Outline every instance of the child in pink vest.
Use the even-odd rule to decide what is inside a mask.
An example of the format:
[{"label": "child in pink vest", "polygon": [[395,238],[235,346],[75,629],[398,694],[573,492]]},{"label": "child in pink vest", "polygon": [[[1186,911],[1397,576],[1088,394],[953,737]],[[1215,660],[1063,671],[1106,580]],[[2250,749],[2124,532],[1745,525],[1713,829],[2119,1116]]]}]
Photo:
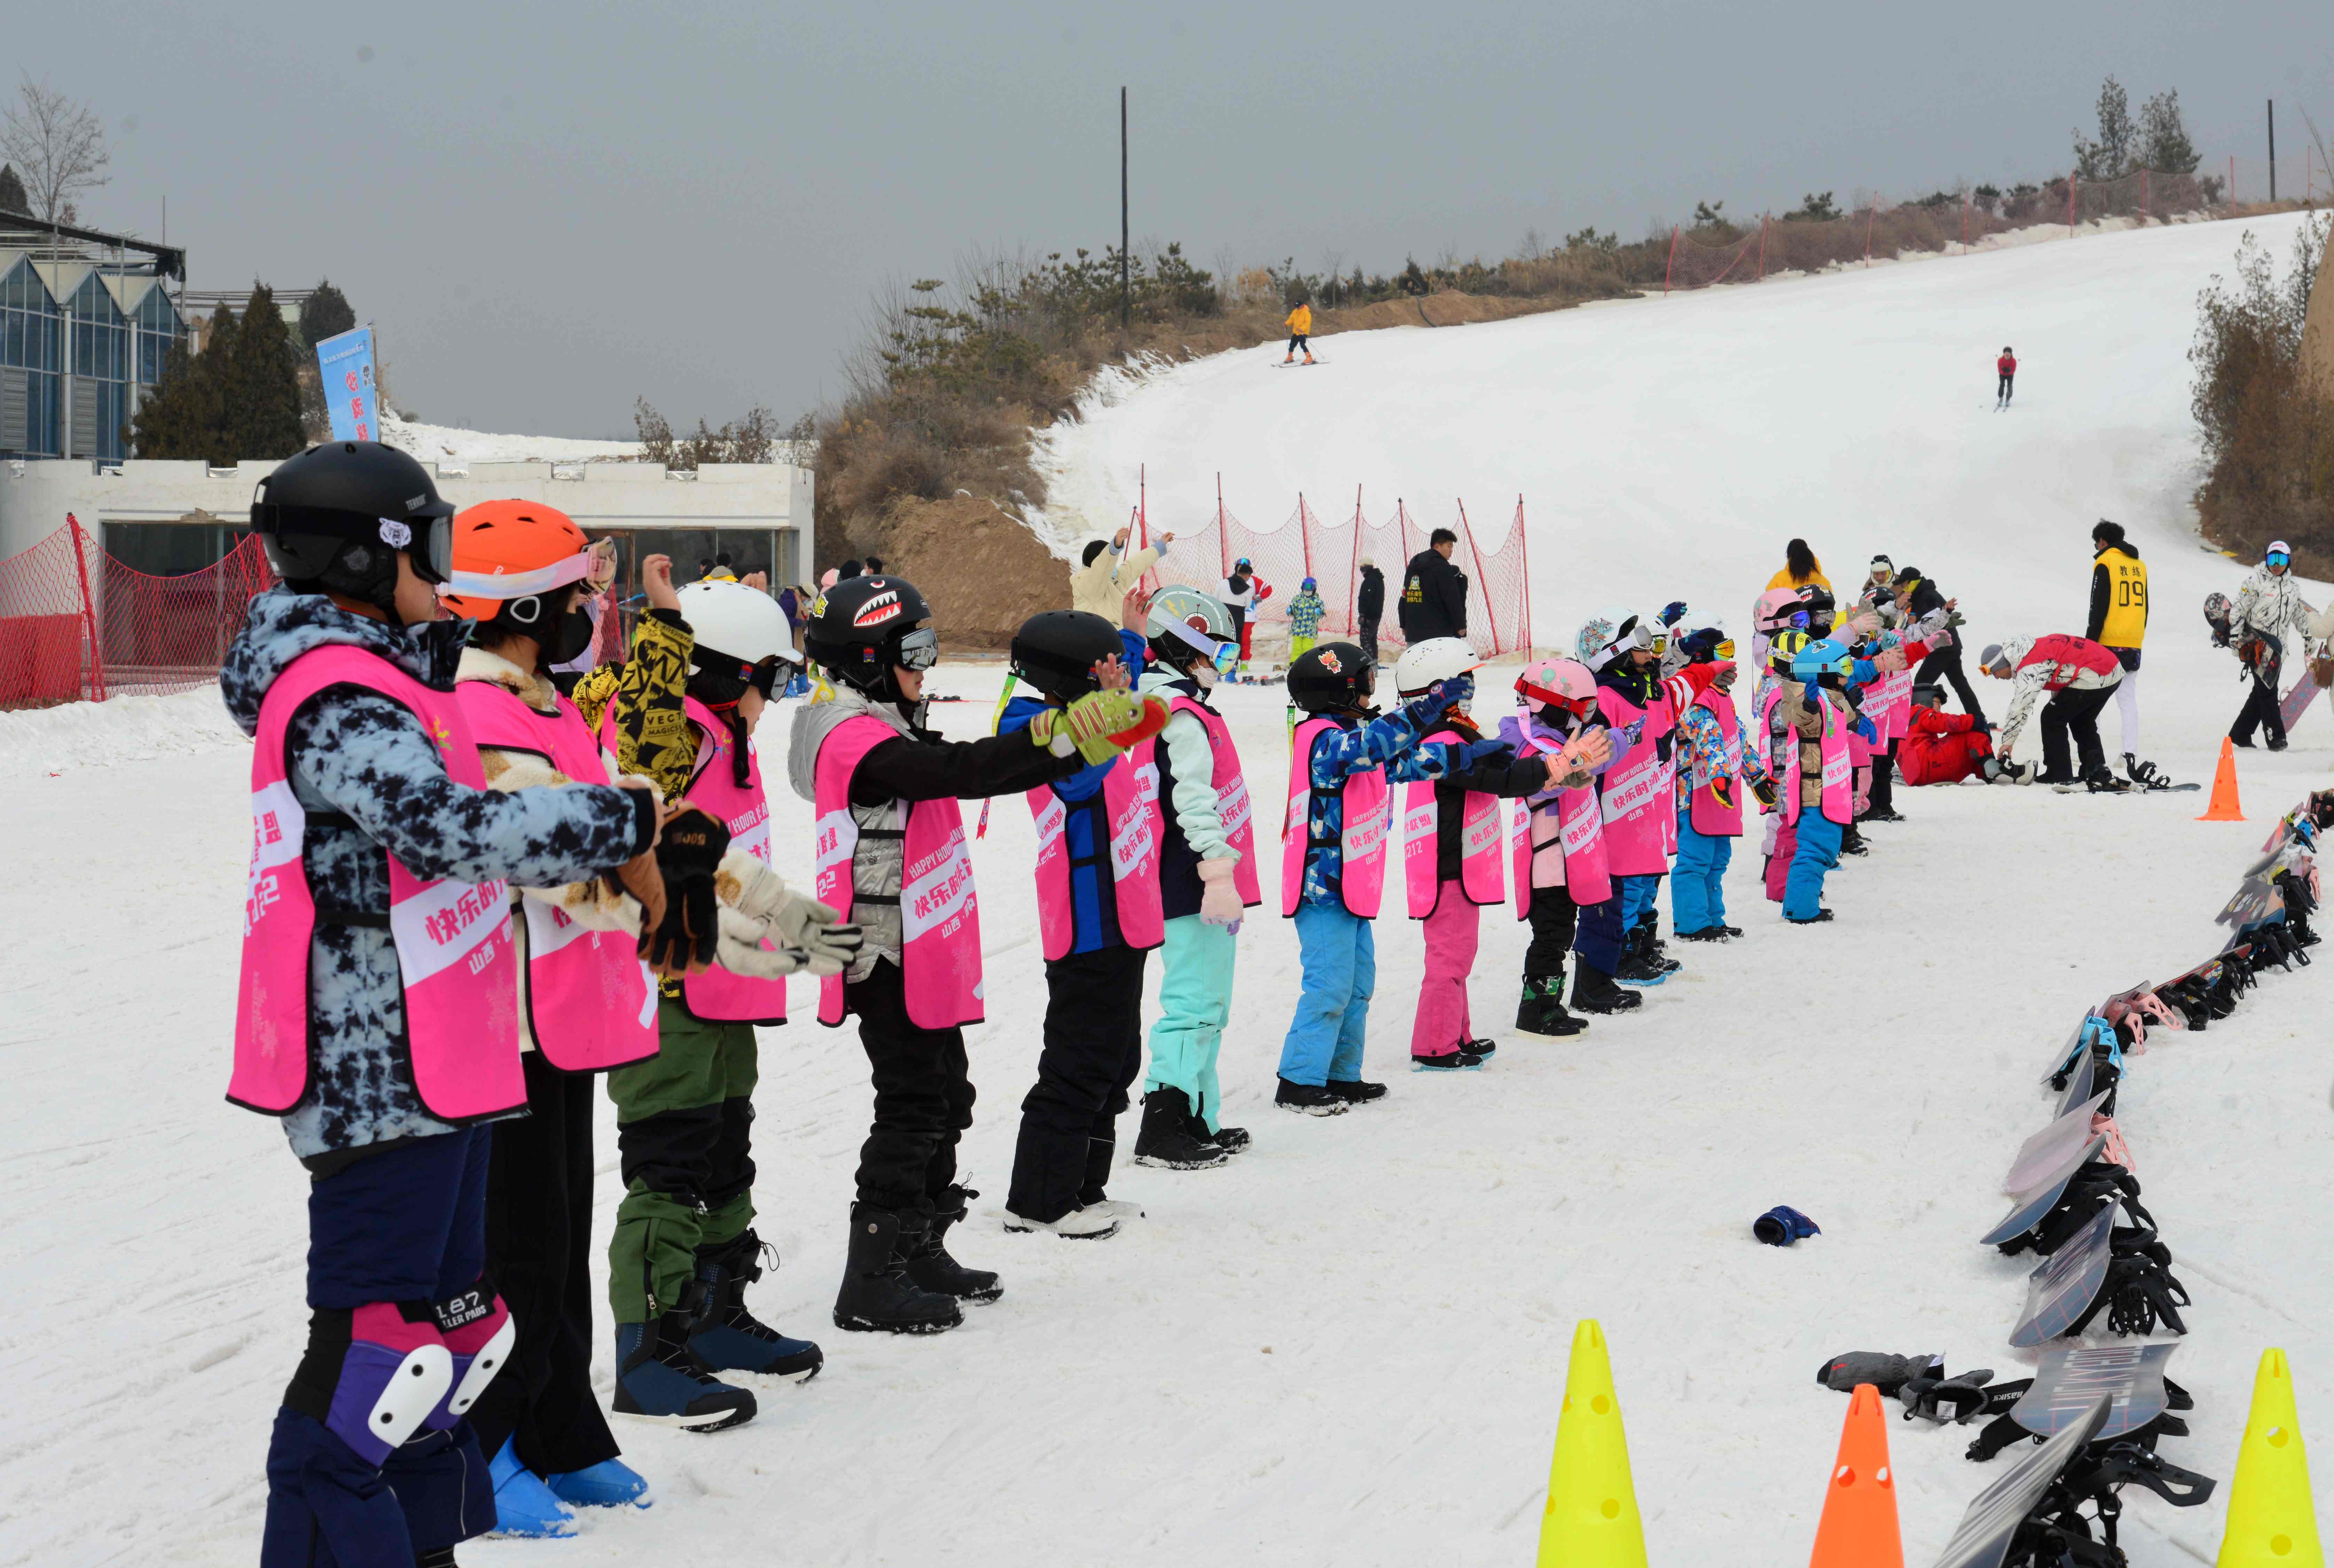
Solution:
[{"label": "child in pink vest", "polygon": [[[1586,1032],[1589,1024],[1565,1009],[1565,956],[1575,948],[1580,908],[1601,904],[1611,897],[1612,884],[1595,778],[1616,755],[1615,737],[1601,722],[1595,677],[1586,665],[1574,659],[1537,659],[1528,662],[1515,681],[1520,713],[1501,722],[1499,734],[1514,750],[1549,758],[1552,776],[1547,790],[1525,802],[1512,826],[1511,866],[1516,919],[1531,922],[1516,1024],[1519,1031],[1557,1039]],[[1616,1014],[1643,1005],[1640,996],[1617,986],[1609,969],[1599,969],[1585,953],[1579,959],[1573,1004],[1586,1011]]]}]

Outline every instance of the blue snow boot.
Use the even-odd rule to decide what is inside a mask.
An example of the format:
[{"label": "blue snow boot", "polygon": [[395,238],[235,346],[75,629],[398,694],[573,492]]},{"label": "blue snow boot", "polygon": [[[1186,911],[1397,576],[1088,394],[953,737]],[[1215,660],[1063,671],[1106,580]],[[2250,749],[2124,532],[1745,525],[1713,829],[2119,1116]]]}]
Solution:
[{"label": "blue snow boot", "polygon": [[545,1485],[561,1501],[576,1507],[615,1507],[628,1505],[644,1508],[651,1505],[645,1479],[620,1460],[611,1458],[574,1472],[554,1474],[545,1477]]},{"label": "blue snow boot", "polygon": [[619,1323],[616,1330],[616,1387],[611,1406],[614,1414],[701,1432],[717,1431],[752,1419],[757,1409],[753,1394],[719,1380],[690,1350],[689,1341],[699,1322],[693,1309],[667,1313],[654,1324]]},{"label": "blue snow boot", "polygon": [[[705,1293],[705,1310],[688,1348],[705,1367],[715,1371],[744,1371],[803,1382],[816,1375],[823,1364],[823,1353],[815,1342],[787,1337],[755,1318],[742,1302],[745,1286],[762,1276],[761,1257],[766,1249],[750,1227],[730,1243],[700,1250],[698,1255],[698,1281]],[[774,1267],[776,1262],[775,1247],[767,1249]]]},{"label": "blue snow boot", "polygon": [[537,1475],[526,1467],[516,1457],[514,1439],[507,1441],[488,1464],[495,1495],[496,1522],[492,1534],[508,1536],[555,1537],[576,1534],[575,1515]]}]

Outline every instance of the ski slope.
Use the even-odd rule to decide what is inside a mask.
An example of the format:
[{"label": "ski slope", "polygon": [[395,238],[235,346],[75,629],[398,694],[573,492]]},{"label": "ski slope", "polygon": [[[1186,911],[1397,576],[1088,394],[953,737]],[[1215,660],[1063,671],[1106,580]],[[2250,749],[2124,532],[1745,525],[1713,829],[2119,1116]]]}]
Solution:
[{"label": "ski slope", "polygon": [[[1027,809],[1005,799],[976,851],[993,1015],[969,1039],[980,1102],[963,1160],[980,1198],[954,1250],[1005,1275],[1006,1297],[929,1342],[839,1334],[826,1324],[869,1090],[854,1037],[808,1019],[764,1034],[757,1201],[786,1265],[756,1288],[757,1311],[827,1350],[815,1382],[764,1389],[759,1419],[718,1437],[619,1429],[659,1499],[649,1512],[589,1515],[577,1540],[466,1544],[462,1561],[492,1568],[649,1563],[1517,1563],[1531,1560],[1574,1323],[1597,1317],[1609,1339],[1653,1562],[1792,1568],[1805,1562],[1847,1401],[1810,1380],[1839,1351],[1934,1352],[2021,1377],[2029,1361],[2006,1347],[2026,1268],[1978,1247],[2013,1151],[2049,1113],[2034,1078],[2087,1004],[2196,962],[2268,817],[2323,780],[2334,721],[2313,711],[2286,755],[2244,754],[2248,824],[2197,824],[2197,795],[2104,800],[1982,787],[1900,791],[1907,815],[1832,877],[1833,926],[1783,928],[1757,894],[1755,839],[1730,879],[1736,945],[1679,949],[1689,967],[1632,1015],[1560,1044],[1509,1033],[1523,930],[1487,910],[1472,1000],[1502,1049],[1481,1073],[1426,1078],[1404,1064],[1421,946],[1410,921],[1382,919],[1369,1071],[1394,1086],[1378,1106],[1316,1122],[1268,1104],[1298,973],[1289,926],[1263,910],[1247,924],[1223,1082],[1257,1147],[1223,1171],[1124,1170],[1111,1188],[1149,1217],[1099,1245],[1003,1235],[998,1218],[1043,1011]],[[1219,465],[1234,505],[1268,516],[1296,489],[1405,496],[1429,519],[1454,495],[1529,497],[1539,636],[1553,640],[1587,607],[1684,598],[1741,618],[1796,533],[1846,582],[1876,548],[1929,570],[1971,616],[1973,638],[2080,628],[2092,518],[2123,519],[2154,567],[2159,613],[2146,667],[2146,750],[2176,776],[2201,779],[2239,694],[2227,657],[2206,651],[2195,601],[2239,575],[2188,534],[2185,351],[2196,289],[2235,249],[2236,227],[2199,225],[1447,331],[1339,336],[1318,373],[1268,376],[1260,352],[1197,362],[1135,387],[1058,439],[1056,503],[1119,514],[1146,461],[1155,524],[1201,515]],[[5,1059],[0,1563],[234,1563],[255,1557],[267,1424],[302,1344],[303,1177],[272,1124],[225,1104],[249,754],[198,693],[61,718],[0,715]],[[2166,1457],[2226,1481],[2261,1348],[2291,1352],[2309,1430],[2334,1420],[2334,1272],[2317,1215],[2333,1176],[2323,967],[2272,978],[2207,1035],[2161,1037],[2127,1078],[2119,1118],[2194,1306],[2172,1370],[2200,1406]],[[1968,1501],[2001,1471],[1961,1457],[1971,1433],[1890,1422],[1909,1563],[1931,1561]],[[2123,1538],[2139,1568],[2212,1561],[2225,1499],[2184,1513],[2133,1490]],[[1278,692],[1239,688],[1224,699],[1256,789],[1281,789],[1287,751]],[[1002,678],[996,666],[945,665],[943,728],[977,734]],[[1778,1202],[1807,1211],[1826,1234],[1785,1252],[1751,1241],[1750,1218]],[[807,871],[810,811],[781,786],[771,802],[782,867]],[[1990,361],[2006,341],[2025,363],[2016,410],[1992,414]],[[601,1234],[621,1195],[603,1111]],[[2255,226],[2281,254],[2290,220]]]}]

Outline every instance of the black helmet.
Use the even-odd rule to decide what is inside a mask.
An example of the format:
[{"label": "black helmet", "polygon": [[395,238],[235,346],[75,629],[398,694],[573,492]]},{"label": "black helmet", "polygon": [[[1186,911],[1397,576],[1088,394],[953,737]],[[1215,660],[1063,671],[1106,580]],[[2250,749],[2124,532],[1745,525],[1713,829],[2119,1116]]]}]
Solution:
[{"label": "black helmet", "polygon": [[1297,707],[1315,713],[1356,708],[1366,703],[1373,694],[1374,664],[1357,644],[1341,641],[1317,646],[1298,658],[1288,669],[1287,683],[1291,701]]},{"label": "black helmet", "polygon": [[938,662],[938,640],[930,624],[931,610],[921,594],[906,580],[891,576],[841,579],[815,601],[805,634],[805,654],[831,676],[879,700],[901,700],[892,669],[896,665],[920,671]]},{"label": "black helmet", "polygon": [[1914,706],[1919,707],[1942,708],[1944,697],[1943,688],[1936,684],[1924,682],[1914,685],[1911,692],[1911,699]]},{"label": "black helmet", "polygon": [[429,472],[406,452],[371,440],[321,444],[283,462],[259,482],[251,508],[251,523],[276,574],[296,589],[340,592],[389,611],[392,608],[398,553],[407,553],[420,576],[434,584],[448,581],[451,568],[453,505],[439,497]]},{"label": "black helmet", "polygon": [[1010,670],[1019,680],[1057,701],[1066,702],[1100,689],[1091,669],[1099,660],[1124,656],[1124,647],[1118,631],[1102,616],[1086,611],[1056,610],[1041,612],[1024,622],[1010,643]]}]

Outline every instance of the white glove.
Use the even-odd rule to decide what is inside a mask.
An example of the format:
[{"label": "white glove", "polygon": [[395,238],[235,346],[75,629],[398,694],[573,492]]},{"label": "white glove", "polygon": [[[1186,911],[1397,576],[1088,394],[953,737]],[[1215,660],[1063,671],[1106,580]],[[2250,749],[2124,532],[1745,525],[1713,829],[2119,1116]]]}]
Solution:
[{"label": "white glove", "polygon": [[801,952],[763,946],[767,928],[765,923],[747,918],[728,905],[717,905],[718,937],[716,960],[721,967],[736,975],[767,979],[777,978],[796,972],[803,967],[805,956]]},{"label": "white glove", "polygon": [[[791,890],[774,870],[749,852],[733,850],[724,857],[716,877],[716,894],[721,907],[719,933],[725,954],[732,942],[756,948],[766,939],[791,958],[793,967],[779,973],[803,967],[821,976],[842,974],[857,955],[863,941],[858,926],[838,923],[837,910]],[[725,955],[720,961],[738,973],[760,974],[765,971],[731,966]],[[759,960],[775,957],[764,952]]]},{"label": "white glove", "polygon": [[1237,861],[1234,858],[1202,859],[1196,869],[1203,883],[1201,913],[1203,923],[1237,928],[1244,915],[1244,905],[1233,880]]}]

